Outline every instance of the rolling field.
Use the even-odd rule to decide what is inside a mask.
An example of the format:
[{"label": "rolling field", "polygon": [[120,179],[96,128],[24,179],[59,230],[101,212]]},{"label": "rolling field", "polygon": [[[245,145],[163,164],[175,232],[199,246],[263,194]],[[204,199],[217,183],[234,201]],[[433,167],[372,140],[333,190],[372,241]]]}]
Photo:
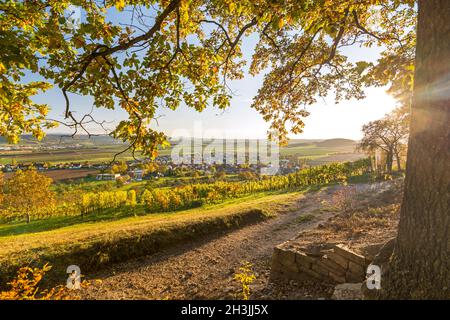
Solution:
[{"label": "rolling field", "polygon": [[[55,182],[65,181],[66,180],[83,178],[89,175],[95,175],[100,172],[99,171],[94,169],[78,169],[74,170],[70,169],[63,169],[59,170],[53,170],[43,171],[42,174],[50,178]],[[4,173],[5,180],[6,179],[7,179],[14,173]]]},{"label": "rolling field", "polygon": [[[18,163],[44,162],[48,162],[52,164],[66,162],[109,163],[116,154],[124,150],[126,146],[122,144],[113,143],[110,141],[102,141],[102,143],[95,143],[91,142],[83,142],[81,148],[74,148],[69,146],[65,149],[49,150],[0,150],[0,164],[7,164],[11,163],[13,159]],[[328,140],[291,140],[288,146],[280,147],[280,157],[296,157],[304,159],[312,165],[319,165],[332,162],[353,161],[362,158],[363,154],[355,151],[356,143],[355,141],[344,139],[332,139]],[[132,160],[131,152],[126,152],[118,156],[117,160]],[[171,148],[161,149],[159,155],[166,156],[171,154]],[[203,143],[203,148],[207,145]]]},{"label": "rolling field", "polygon": [[[80,148],[71,148],[56,150],[31,150],[9,151],[0,151],[0,164],[10,164],[13,158],[18,163],[45,162],[53,164],[68,162],[108,163],[112,160],[113,156],[123,150],[126,147],[115,145],[110,145],[101,147],[97,146]],[[131,153],[127,152],[117,157],[117,160],[131,160],[132,158]]]}]

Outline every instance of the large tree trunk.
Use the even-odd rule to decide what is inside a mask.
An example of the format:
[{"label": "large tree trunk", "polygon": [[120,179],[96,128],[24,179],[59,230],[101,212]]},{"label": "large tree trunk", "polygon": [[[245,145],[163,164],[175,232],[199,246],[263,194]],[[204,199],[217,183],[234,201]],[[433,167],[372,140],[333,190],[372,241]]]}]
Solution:
[{"label": "large tree trunk", "polygon": [[397,239],[387,272],[381,278],[382,298],[450,298],[450,217],[449,206],[450,156],[449,152],[450,128],[450,0],[419,0],[419,6],[414,93],[404,193]]}]

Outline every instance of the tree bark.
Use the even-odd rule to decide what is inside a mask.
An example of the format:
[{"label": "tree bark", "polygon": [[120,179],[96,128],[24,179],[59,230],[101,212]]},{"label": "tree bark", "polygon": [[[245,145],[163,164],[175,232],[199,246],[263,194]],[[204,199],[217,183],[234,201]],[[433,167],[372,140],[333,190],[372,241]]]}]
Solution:
[{"label": "tree bark", "polygon": [[419,0],[419,9],[417,33],[416,64],[414,91],[404,193],[397,239],[387,272],[382,276],[382,298],[429,299],[450,299],[450,243],[449,239],[450,229],[449,195],[450,179],[450,156],[449,152],[450,130],[450,0]]}]

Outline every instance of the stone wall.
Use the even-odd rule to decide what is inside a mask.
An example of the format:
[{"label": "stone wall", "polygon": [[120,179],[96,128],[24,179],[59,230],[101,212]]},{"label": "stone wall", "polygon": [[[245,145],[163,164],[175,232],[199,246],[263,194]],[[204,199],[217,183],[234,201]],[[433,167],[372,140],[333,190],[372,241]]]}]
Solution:
[{"label": "stone wall", "polygon": [[272,258],[271,277],[276,278],[283,278],[299,280],[308,279],[315,279],[320,281],[334,284],[345,283],[358,283],[364,281],[367,267],[371,261],[363,256],[354,252],[347,247],[341,244],[332,244],[316,246],[301,249],[291,248],[285,243],[275,247]]}]

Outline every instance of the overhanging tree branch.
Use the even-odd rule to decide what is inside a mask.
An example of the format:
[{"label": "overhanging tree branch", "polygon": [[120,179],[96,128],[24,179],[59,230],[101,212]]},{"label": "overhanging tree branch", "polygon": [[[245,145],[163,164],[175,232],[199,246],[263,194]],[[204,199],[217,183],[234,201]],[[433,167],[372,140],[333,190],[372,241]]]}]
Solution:
[{"label": "overhanging tree branch", "polygon": [[148,32],[140,36],[134,38],[126,42],[113,47],[108,47],[104,45],[99,45],[89,54],[84,57],[82,66],[80,70],[70,82],[63,86],[62,90],[66,104],[65,111],[65,119],[72,118],[73,121],[76,121],[70,110],[70,103],[67,92],[82,77],[93,60],[98,57],[105,57],[117,52],[126,50],[131,47],[141,42],[147,41],[153,37],[156,32],[160,30],[163,22],[171,13],[179,7],[181,0],[172,0],[169,4],[155,20],[154,24],[148,31]]}]

